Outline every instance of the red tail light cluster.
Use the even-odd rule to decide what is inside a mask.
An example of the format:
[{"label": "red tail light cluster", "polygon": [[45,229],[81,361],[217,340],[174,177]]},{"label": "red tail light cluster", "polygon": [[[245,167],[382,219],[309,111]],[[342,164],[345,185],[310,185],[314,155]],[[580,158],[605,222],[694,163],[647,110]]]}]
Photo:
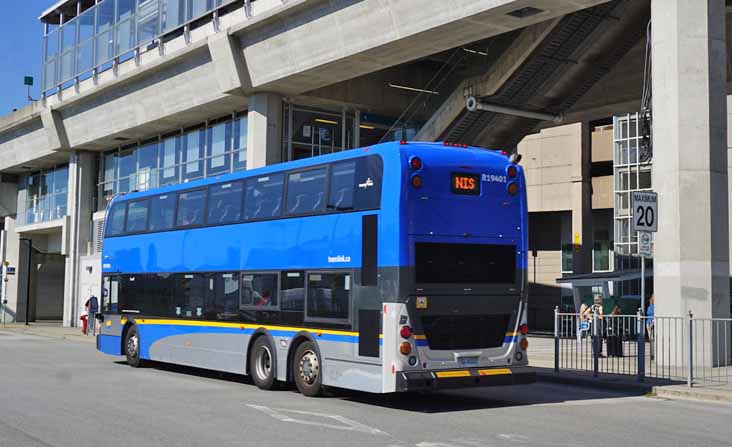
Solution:
[{"label": "red tail light cluster", "polygon": [[519,329],[521,333],[521,334],[526,335],[529,333],[529,328],[527,324],[523,324],[521,325],[520,325]]},{"label": "red tail light cluster", "polygon": [[404,355],[409,355],[411,352],[411,344],[407,342],[402,342],[400,345],[400,353]]},{"label": "red tail light cluster", "polygon": [[417,171],[421,169],[422,167],[422,162],[420,158],[415,156],[414,156],[410,158],[410,168],[413,170]]},{"label": "red tail light cluster", "polygon": [[506,170],[507,176],[512,179],[515,178],[516,178],[518,172],[516,166],[510,164]]},{"label": "red tail light cluster", "polygon": [[400,334],[402,338],[409,339],[412,335],[412,328],[409,326],[402,326],[400,330]]}]

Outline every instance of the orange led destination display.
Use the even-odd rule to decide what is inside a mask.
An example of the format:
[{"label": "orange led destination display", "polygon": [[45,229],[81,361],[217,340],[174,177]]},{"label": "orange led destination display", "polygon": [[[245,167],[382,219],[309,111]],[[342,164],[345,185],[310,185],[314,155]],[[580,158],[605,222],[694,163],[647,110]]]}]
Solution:
[{"label": "orange led destination display", "polygon": [[456,173],[451,173],[451,191],[456,194],[475,195],[480,195],[480,175],[476,174]]}]

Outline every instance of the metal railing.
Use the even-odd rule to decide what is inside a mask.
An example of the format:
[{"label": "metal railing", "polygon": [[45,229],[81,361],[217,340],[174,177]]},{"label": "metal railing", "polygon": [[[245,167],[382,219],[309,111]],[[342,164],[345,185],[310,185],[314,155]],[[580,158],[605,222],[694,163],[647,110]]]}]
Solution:
[{"label": "metal railing", "polygon": [[686,382],[689,386],[698,385],[724,385],[732,383],[732,357],[731,353],[732,319],[710,318],[694,318],[691,313],[685,317],[646,317],[639,312],[635,315],[604,315],[590,310],[584,314],[559,312],[558,307],[555,311],[554,353],[554,369],[558,372],[562,370],[591,371],[596,378],[601,374],[615,374],[635,376],[639,381],[649,378]]}]

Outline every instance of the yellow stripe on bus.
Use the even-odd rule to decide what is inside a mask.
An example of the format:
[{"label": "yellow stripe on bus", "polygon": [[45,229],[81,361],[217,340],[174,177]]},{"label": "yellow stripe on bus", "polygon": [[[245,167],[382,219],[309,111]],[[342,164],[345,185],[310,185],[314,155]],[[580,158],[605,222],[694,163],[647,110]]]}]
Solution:
[{"label": "yellow stripe on bus", "polygon": [[148,319],[144,318],[136,320],[136,323],[142,325],[171,325],[186,326],[209,327],[219,327],[245,329],[254,329],[263,328],[268,330],[281,331],[291,331],[295,332],[304,331],[319,334],[344,335],[349,336],[359,336],[359,332],[353,332],[308,328],[280,326],[259,325],[238,323],[220,322],[181,320],[157,319]]},{"label": "yellow stripe on bus", "polygon": [[425,340],[426,338],[426,336],[424,335],[414,335],[414,338],[418,340]]},{"label": "yellow stripe on bus", "polygon": [[514,336],[518,335],[518,332],[506,332],[505,335],[508,336]]},{"label": "yellow stripe on bus", "polygon": [[469,371],[465,370],[460,370],[458,371],[444,371],[436,372],[435,375],[439,378],[443,378],[464,377],[470,377],[471,375]]},{"label": "yellow stripe on bus", "polygon": [[486,369],[480,370],[478,371],[479,375],[484,376],[500,375],[504,375],[511,374],[511,370],[507,368],[496,368],[494,369]]}]

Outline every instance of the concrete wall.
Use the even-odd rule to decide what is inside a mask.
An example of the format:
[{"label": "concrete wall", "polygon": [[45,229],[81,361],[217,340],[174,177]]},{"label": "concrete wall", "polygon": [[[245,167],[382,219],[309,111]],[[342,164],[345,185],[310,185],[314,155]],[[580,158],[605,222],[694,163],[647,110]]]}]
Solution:
[{"label": "concrete wall", "polygon": [[581,126],[577,123],[540,130],[540,133],[527,136],[519,143],[517,151],[523,156],[521,164],[525,167],[529,212],[541,212],[572,210],[571,193],[571,184],[572,166],[575,161],[576,148],[581,144]]}]

